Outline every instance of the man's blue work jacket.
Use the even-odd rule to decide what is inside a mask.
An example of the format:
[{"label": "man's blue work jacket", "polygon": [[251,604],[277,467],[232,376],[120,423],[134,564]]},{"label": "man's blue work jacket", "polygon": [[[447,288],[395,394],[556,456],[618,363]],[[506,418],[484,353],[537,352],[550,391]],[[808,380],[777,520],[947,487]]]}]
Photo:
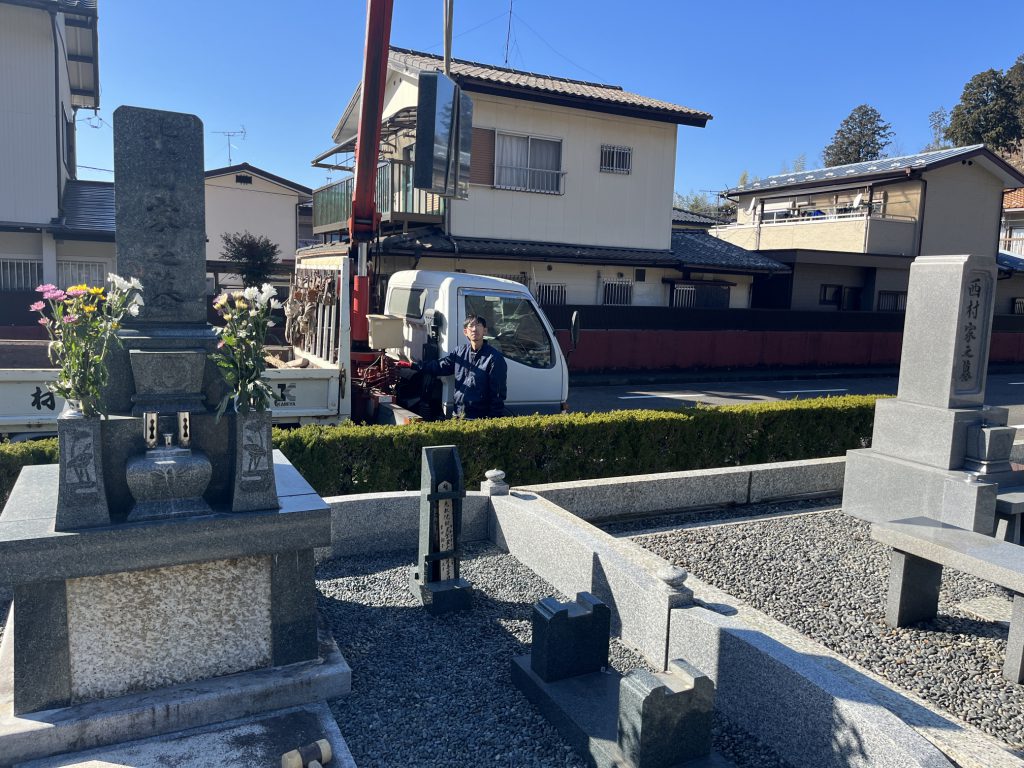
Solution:
[{"label": "man's blue work jacket", "polygon": [[438,360],[423,363],[422,370],[427,373],[443,376],[454,375],[455,379],[454,407],[456,415],[471,418],[498,417],[504,415],[504,404],[507,394],[507,362],[501,353],[485,341],[480,350],[474,353],[469,344]]}]

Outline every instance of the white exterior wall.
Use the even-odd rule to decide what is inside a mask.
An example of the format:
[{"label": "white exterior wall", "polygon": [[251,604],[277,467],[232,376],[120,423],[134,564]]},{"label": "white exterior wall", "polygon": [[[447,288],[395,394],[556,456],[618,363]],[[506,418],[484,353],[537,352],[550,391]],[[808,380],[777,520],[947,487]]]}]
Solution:
[{"label": "white exterior wall", "polygon": [[207,260],[223,260],[221,253],[223,246],[221,235],[247,231],[254,235],[264,235],[280,247],[279,260],[291,260],[295,255],[297,236],[297,218],[296,207],[299,202],[299,194],[294,190],[275,183],[243,170],[238,172],[252,176],[252,184],[239,184],[235,182],[235,173],[205,179],[205,206],[207,242],[206,255]]},{"label": "white exterior wall", "polygon": [[957,163],[932,170],[926,173],[925,210],[920,255],[996,254],[1000,222],[1003,184],[1001,180],[974,161],[970,166]]},{"label": "white exterior wall", "polygon": [[39,224],[47,223],[58,214],[57,200],[58,182],[56,122],[54,98],[54,60],[50,15],[35,9],[0,4],[0,221]]},{"label": "white exterior wall", "polygon": [[[563,195],[556,195],[506,190],[471,184],[469,200],[452,201],[451,232],[461,236],[668,250],[671,236],[671,206],[675,165],[676,125],[480,94],[470,93],[474,106],[474,127],[562,140]],[[599,173],[601,144],[632,146],[632,170],[630,174]]]},{"label": "white exterior wall", "polygon": [[[58,70],[60,81],[60,101],[61,119],[68,127],[72,134],[70,141],[71,146],[75,146],[74,133],[76,128],[75,117],[75,111],[71,105],[71,90],[67,59],[65,23],[65,18],[63,14],[59,14],[57,18],[59,52],[58,59],[60,63]],[[66,140],[61,140],[61,161],[58,165],[60,174],[60,187],[62,190],[68,178],[77,178],[77,173],[72,160]],[[54,128],[55,134],[59,135],[60,128]]]}]

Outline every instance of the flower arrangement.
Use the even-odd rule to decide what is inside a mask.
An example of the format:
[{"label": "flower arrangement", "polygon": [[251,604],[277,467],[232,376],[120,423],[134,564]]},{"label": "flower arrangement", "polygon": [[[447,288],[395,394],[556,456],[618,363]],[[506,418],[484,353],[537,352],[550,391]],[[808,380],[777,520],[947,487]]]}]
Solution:
[{"label": "flower arrangement", "polygon": [[276,289],[266,282],[261,288],[248,287],[243,290],[224,293],[215,298],[213,306],[224,322],[224,326],[213,328],[220,338],[213,358],[222,371],[230,390],[221,401],[217,410],[218,417],[224,413],[232,399],[238,412],[268,410],[272,397],[272,390],[262,379],[266,366],[264,355],[264,341],[267,329],[275,325],[270,316],[272,310],[283,306],[276,298]]},{"label": "flower arrangement", "polygon": [[108,375],[104,358],[110,343],[121,345],[116,333],[126,315],[137,316],[144,303],[142,296],[143,285],[135,278],[128,280],[114,274],[108,274],[110,289],[79,284],[63,290],[52,284],[39,285],[35,290],[42,294],[42,299],[30,305],[29,309],[40,314],[39,324],[45,327],[50,339],[48,353],[50,361],[60,369],[57,378],[49,389],[69,401],[77,401],[83,415],[94,416],[105,413],[100,392],[107,382]]}]

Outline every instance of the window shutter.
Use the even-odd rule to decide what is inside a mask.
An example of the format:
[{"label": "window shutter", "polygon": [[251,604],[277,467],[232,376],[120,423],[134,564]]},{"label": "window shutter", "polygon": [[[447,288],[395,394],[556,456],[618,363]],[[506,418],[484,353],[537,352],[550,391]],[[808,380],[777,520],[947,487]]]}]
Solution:
[{"label": "window shutter", "polygon": [[495,145],[495,130],[473,127],[472,151],[469,183],[493,186],[494,180]]}]

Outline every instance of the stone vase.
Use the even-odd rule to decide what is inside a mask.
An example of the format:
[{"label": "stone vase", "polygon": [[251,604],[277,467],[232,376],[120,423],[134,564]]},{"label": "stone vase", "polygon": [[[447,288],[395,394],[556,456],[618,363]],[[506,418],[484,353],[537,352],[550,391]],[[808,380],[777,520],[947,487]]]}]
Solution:
[{"label": "stone vase", "polygon": [[59,451],[59,480],[55,530],[63,531],[109,525],[110,517],[103,476],[101,418],[96,416],[85,416],[80,409],[80,404],[73,400],[66,400],[64,408],[57,419]]},{"label": "stone vase", "polygon": [[234,465],[231,506],[232,512],[239,512],[276,509],[280,506],[277,493],[273,461],[271,432],[272,426],[270,410],[256,411],[238,411],[233,415]]}]

